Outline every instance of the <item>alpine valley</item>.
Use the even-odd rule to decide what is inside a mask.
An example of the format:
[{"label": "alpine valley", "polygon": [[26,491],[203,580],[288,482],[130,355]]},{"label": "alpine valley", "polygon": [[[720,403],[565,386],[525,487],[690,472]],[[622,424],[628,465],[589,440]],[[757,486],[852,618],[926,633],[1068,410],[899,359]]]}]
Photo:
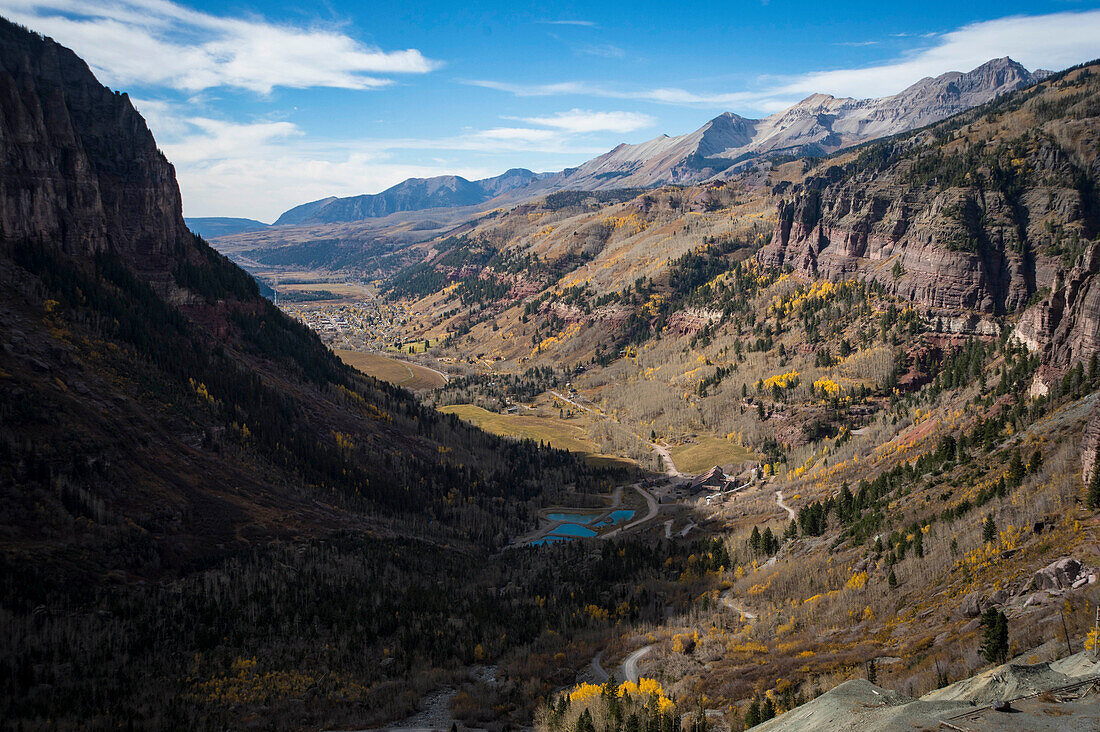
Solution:
[{"label": "alpine valley", "polygon": [[1100,529],[1100,62],[1033,72],[1007,57],[923,80],[887,98],[813,96],[761,120],[723,113],[692,133],[619,146],[576,167],[546,174],[518,168],[490,178],[412,178],[379,193],[302,202],[270,225],[245,217],[185,219],[175,171],[127,94],[106,88],[71,49],[0,18],[0,727],[7,729],[350,729],[629,732],[776,730],[1042,730],[1099,728]]}]

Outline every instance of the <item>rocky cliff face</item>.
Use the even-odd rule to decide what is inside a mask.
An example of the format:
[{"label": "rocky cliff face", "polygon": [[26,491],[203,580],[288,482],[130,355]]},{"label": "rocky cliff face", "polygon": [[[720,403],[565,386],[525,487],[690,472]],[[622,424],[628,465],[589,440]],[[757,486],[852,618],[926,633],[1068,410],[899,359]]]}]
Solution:
[{"label": "rocky cliff face", "polygon": [[125,94],[118,94],[100,85],[85,63],[70,50],[0,19],[0,158],[6,162],[0,170],[0,237],[8,241],[28,239],[52,245],[72,255],[110,250],[122,255],[135,269],[152,274],[167,271],[170,256],[183,250],[191,238],[183,220],[181,200],[173,169],[158,149],[151,133]]},{"label": "rocky cliff face", "polygon": [[1052,283],[1060,261],[1096,234],[1098,164],[1095,145],[1100,129],[1094,102],[1100,95],[1100,88],[1087,69],[1030,91],[1022,92],[907,137],[872,145],[789,188],[776,190],[782,197],[772,241],[758,254],[763,264],[791,267],[806,273],[838,280],[854,277],[879,283],[900,297],[927,308],[933,317],[948,317],[966,312],[994,315],[1021,311],[1036,292]]},{"label": "rocky cliff face", "polygon": [[1090,359],[1093,354],[1100,353],[1100,255],[1100,243],[1096,243],[1079,258],[1067,277],[1058,272],[1053,281],[1050,294],[1041,302],[1030,308],[1024,313],[1013,332],[1014,336],[1031,350],[1042,354],[1044,362],[1057,367],[1066,367]]}]

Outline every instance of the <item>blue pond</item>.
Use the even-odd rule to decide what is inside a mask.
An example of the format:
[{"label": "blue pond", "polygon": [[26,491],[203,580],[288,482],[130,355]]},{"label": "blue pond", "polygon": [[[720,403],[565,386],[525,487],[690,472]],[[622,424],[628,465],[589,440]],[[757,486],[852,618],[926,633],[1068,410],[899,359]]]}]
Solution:
[{"label": "blue pond", "polygon": [[610,526],[622,522],[629,521],[635,514],[635,510],[620,509],[612,512],[595,524],[595,526],[600,527]]},{"label": "blue pond", "polygon": [[564,513],[551,513],[546,515],[551,522],[567,522],[579,524],[588,524],[598,517],[599,514],[586,514]]},{"label": "blue pond", "polygon": [[577,524],[565,523],[558,526],[550,532],[550,536],[577,537],[595,537],[598,533],[584,526]]},{"label": "blue pond", "polygon": [[571,537],[555,536],[547,536],[547,537],[530,542],[529,546],[544,546],[569,541],[573,539]]}]

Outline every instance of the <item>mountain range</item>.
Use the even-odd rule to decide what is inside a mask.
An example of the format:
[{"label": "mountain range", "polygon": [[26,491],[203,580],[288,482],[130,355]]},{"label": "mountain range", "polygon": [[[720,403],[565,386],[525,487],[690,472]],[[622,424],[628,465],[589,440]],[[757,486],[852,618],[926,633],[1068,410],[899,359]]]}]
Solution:
[{"label": "mountain range", "polygon": [[663,135],[639,144],[623,144],[579,166],[554,173],[537,174],[525,169],[512,169],[497,177],[472,182],[458,176],[408,179],[378,194],[325,198],[297,206],[283,213],[274,224],[289,225],[348,222],[425,209],[511,203],[556,191],[652,187],[670,184],[692,184],[714,179],[724,179],[759,160],[779,156],[820,156],[851,146],[926,126],[1010,92],[1032,85],[1051,73],[1043,70],[1030,71],[1009,57],[994,59],[966,73],[954,71],[921,80],[895,95],[880,98],[858,99],[815,93],[789,108],[762,119],[750,119],[726,111],[694,132],[673,137]]}]

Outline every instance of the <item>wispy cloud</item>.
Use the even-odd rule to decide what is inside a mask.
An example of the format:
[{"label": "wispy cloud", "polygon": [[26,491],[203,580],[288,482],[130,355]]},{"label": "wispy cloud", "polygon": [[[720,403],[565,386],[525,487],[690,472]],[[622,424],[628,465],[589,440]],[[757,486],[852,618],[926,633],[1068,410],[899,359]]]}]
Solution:
[{"label": "wispy cloud", "polygon": [[865,47],[877,45],[881,42],[878,41],[870,40],[868,41],[857,41],[839,42],[835,42],[832,44],[836,46],[853,47]]},{"label": "wispy cloud", "polygon": [[626,54],[623,49],[612,44],[592,44],[575,47],[575,52],[579,54],[607,58],[624,58]]},{"label": "wispy cloud", "polygon": [[565,19],[561,20],[544,20],[536,21],[540,24],[549,25],[568,26],[591,27],[595,27],[598,25],[594,21],[584,20],[574,20]]},{"label": "wispy cloud", "polygon": [[839,96],[876,97],[895,93],[927,76],[934,76],[950,71],[968,71],[993,58],[1010,56],[1027,67],[1060,69],[1100,56],[1100,9],[1027,16],[1020,15],[973,23],[949,32],[927,36],[929,44],[890,62],[873,66],[809,72],[801,75],[781,77],[760,77],[752,89],[729,92],[695,92],[679,88],[625,89],[583,81],[528,84],[490,80],[472,80],[465,83],[525,97],[542,96],[587,96],[706,108],[740,108],[755,111],[774,112],[810,94],[821,92]]},{"label": "wispy cloud", "polygon": [[300,28],[253,19],[219,16],[189,9],[165,0],[0,0],[0,11],[10,19],[49,35],[78,52],[106,83],[117,86],[144,85],[194,92],[220,87],[243,89],[265,94],[277,86],[293,88],[326,87],[353,89],[370,89],[392,84],[391,74],[424,74],[442,65],[414,49],[388,51],[369,46],[340,31],[323,27]]},{"label": "wispy cloud", "polygon": [[[297,124],[281,120],[230,121],[194,114],[189,106],[157,100],[135,99],[134,104],[148,121],[167,157],[175,164],[188,215],[244,215],[270,222],[293,205],[330,195],[346,196],[380,191],[408,177],[427,177],[452,173],[474,179],[501,172],[504,167],[492,162],[508,154],[566,156],[570,162],[604,152],[607,146],[586,138],[592,132],[623,131],[654,123],[650,117],[626,112],[589,112],[574,110],[549,116],[515,120],[531,126],[501,126],[437,138],[362,139],[340,140],[310,138]],[[421,158],[427,152],[427,165],[401,161]]]},{"label": "wispy cloud", "polygon": [[605,112],[597,112],[578,109],[574,109],[551,116],[520,118],[513,118],[530,124],[553,128],[574,134],[582,134],[600,132],[627,133],[651,127],[656,123],[656,119],[648,115],[634,112],[615,111]]},{"label": "wispy cloud", "polygon": [[623,90],[610,88],[602,85],[576,81],[559,82],[546,84],[525,84],[485,80],[463,80],[465,84],[502,91],[521,97],[563,96],[567,95],[588,96],[689,106],[711,107],[738,104],[755,98],[756,94],[748,92],[722,93],[715,94],[695,93],[680,88],[662,88],[639,90]]}]

